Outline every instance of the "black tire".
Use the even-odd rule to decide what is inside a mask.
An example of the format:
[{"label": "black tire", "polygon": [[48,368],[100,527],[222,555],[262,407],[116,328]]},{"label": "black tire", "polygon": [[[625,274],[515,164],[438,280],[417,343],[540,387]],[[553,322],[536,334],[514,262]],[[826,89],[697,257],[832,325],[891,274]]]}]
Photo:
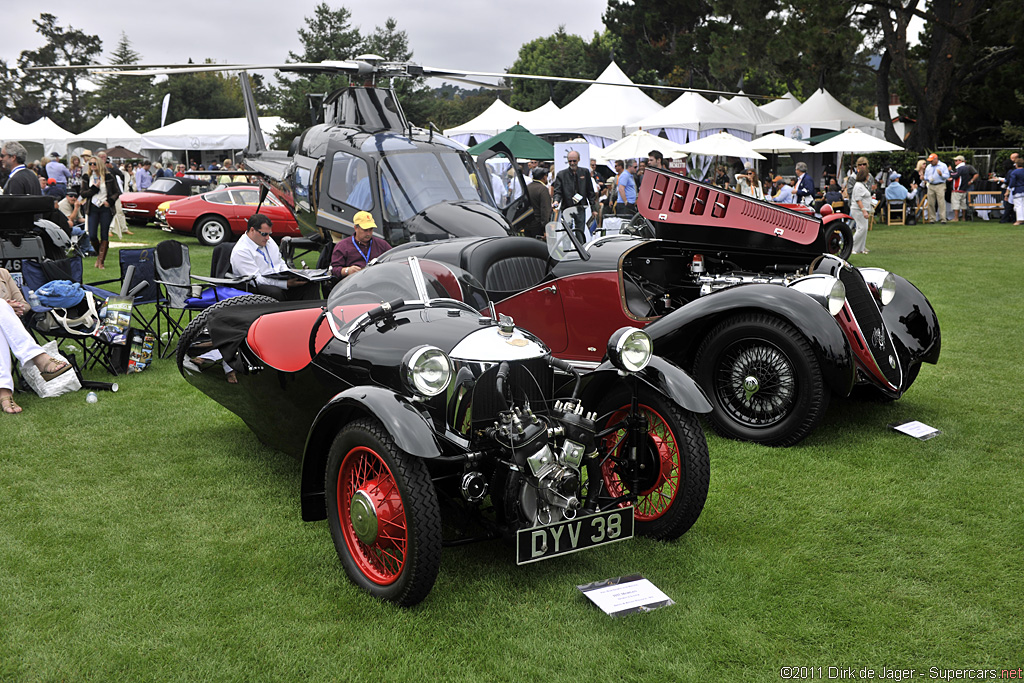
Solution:
[{"label": "black tire", "polygon": [[[682,535],[696,522],[706,502],[710,478],[710,460],[704,433],[694,415],[681,410],[657,391],[643,386],[638,397],[639,406],[647,419],[649,429],[647,438],[639,450],[640,489],[634,511],[636,534],[660,540],[672,540]],[[609,495],[616,496],[625,493],[632,478],[627,461],[609,458],[602,467],[602,477]],[[604,400],[599,408],[604,428],[621,421],[630,408],[630,394],[620,389]],[[606,445],[614,455],[623,451],[624,429],[607,436]]]},{"label": "black tire", "polygon": [[196,237],[201,244],[205,246],[213,247],[223,243],[230,239],[231,233],[228,223],[222,218],[218,216],[203,216],[196,223],[194,231]]},{"label": "black tire", "polygon": [[224,308],[242,305],[277,303],[273,298],[264,295],[253,294],[242,296],[238,296],[218,302],[204,310],[188,324],[180,335],[176,351],[176,361],[180,372],[186,358],[193,357],[210,350],[210,347],[199,347],[193,348],[197,343],[205,341],[207,320],[211,314]]},{"label": "black tire", "polygon": [[825,235],[825,244],[827,253],[834,255],[847,261],[852,254],[853,246],[853,229],[845,220],[839,219],[833,221],[824,227]]},{"label": "black tire", "polygon": [[341,430],[331,445],[325,476],[327,507],[331,535],[343,567],[352,582],[376,597],[404,607],[415,605],[425,598],[435,583],[440,565],[442,541],[440,512],[436,492],[424,462],[399,450],[380,422],[370,418],[353,421]]},{"label": "black tire", "polygon": [[[826,412],[830,394],[826,389],[817,359],[806,338],[790,324],[772,316],[761,314],[744,314],[730,318],[715,327],[703,341],[695,357],[693,376],[704,389],[711,401],[714,409],[709,418],[717,432],[726,437],[774,446],[789,446],[798,443],[816,427]],[[749,378],[753,386],[744,386]]]}]

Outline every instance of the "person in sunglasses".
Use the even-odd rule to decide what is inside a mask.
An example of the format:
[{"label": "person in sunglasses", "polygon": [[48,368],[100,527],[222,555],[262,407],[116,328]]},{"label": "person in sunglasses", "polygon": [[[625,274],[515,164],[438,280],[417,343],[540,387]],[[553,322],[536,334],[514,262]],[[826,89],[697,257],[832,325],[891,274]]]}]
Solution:
[{"label": "person in sunglasses", "polygon": [[9,195],[42,195],[38,176],[26,167],[27,150],[19,142],[7,141],[0,149],[0,161],[8,173],[7,180],[3,188],[3,193]]},{"label": "person in sunglasses", "polygon": [[96,269],[104,269],[109,243],[109,229],[114,216],[115,205],[119,198],[121,190],[116,177],[98,157],[91,157],[88,162],[80,196],[85,207],[90,242],[97,252]]},{"label": "person in sunglasses", "polygon": [[257,275],[246,289],[280,300],[316,299],[319,286],[299,278],[275,279],[266,275],[286,270],[287,266],[281,257],[279,248],[272,238],[272,222],[268,216],[256,212],[247,222],[247,230],[238,240],[232,249],[230,258],[231,272],[236,276]]}]

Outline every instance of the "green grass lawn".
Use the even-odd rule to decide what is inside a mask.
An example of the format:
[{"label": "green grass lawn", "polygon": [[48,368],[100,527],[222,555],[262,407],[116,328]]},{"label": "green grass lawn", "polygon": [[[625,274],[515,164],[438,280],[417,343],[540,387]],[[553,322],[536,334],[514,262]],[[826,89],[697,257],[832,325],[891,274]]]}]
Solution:
[{"label": "green grass lawn", "polygon": [[[517,569],[511,550],[496,542],[445,550],[438,582],[423,604],[409,611],[376,601],[346,581],[324,522],[302,523],[299,512],[299,463],[259,443],[241,421],[187,385],[167,359],[138,375],[120,378],[121,390],[90,406],[82,393],[46,400],[20,394],[24,414],[0,419],[0,680],[205,681],[303,680],[776,681],[783,666],[828,667],[913,668],[931,681],[929,667],[1007,669],[1024,665],[1024,523],[1024,497],[1020,265],[1024,260],[1024,232],[1020,227],[978,222],[937,226],[877,227],[868,235],[869,255],[854,257],[854,264],[890,268],[920,286],[938,311],[944,341],[939,366],[926,365],[906,397],[889,404],[833,400],[823,426],[797,447],[780,450],[708,437],[712,461],[711,488],[704,514],[679,542],[632,541]],[[677,603],[647,615],[611,620],[578,594],[576,584],[641,572]],[[923,443],[894,432],[886,425],[913,419],[935,426],[944,434]],[[197,273],[208,273],[210,250],[186,237]],[[134,240],[156,243],[167,233],[137,228]],[[113,250],[106,273],[117,273]]]}]

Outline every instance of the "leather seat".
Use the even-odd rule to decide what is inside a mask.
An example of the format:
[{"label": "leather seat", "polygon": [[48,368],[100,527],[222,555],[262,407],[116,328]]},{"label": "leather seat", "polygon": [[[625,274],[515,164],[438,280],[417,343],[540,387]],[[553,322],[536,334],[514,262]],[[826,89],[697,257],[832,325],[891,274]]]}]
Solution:
[{"label": "leather seat", "polygon": [[463,268],[476,277],[489,293],[512,293],[521,291],[543,282],[549,271],[547,245],[543,242],[527,237],[504,237],[485,241],[468,251],[463,258]]}]

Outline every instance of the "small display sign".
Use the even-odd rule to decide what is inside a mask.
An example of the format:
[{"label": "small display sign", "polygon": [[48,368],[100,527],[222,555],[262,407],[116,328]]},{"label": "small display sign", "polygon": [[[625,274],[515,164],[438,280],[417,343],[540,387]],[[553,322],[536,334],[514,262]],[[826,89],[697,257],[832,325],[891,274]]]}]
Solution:
[{"label": "small display sign", "polygon": [[898,425],[894,424],[888,425],[893,429],[897,431],[908,435],[920,440],[928,440],[942,433],[941,431],[918,421],[911,421]]},{"label": "small display sign", "polygon": [[609,616],[618,617],[636,613],[645,612],[675,604],[669,597],[649,581],[638,574],[634,574],[621,577],[599,581],[588,584],[577,586],[584,595]]}]

